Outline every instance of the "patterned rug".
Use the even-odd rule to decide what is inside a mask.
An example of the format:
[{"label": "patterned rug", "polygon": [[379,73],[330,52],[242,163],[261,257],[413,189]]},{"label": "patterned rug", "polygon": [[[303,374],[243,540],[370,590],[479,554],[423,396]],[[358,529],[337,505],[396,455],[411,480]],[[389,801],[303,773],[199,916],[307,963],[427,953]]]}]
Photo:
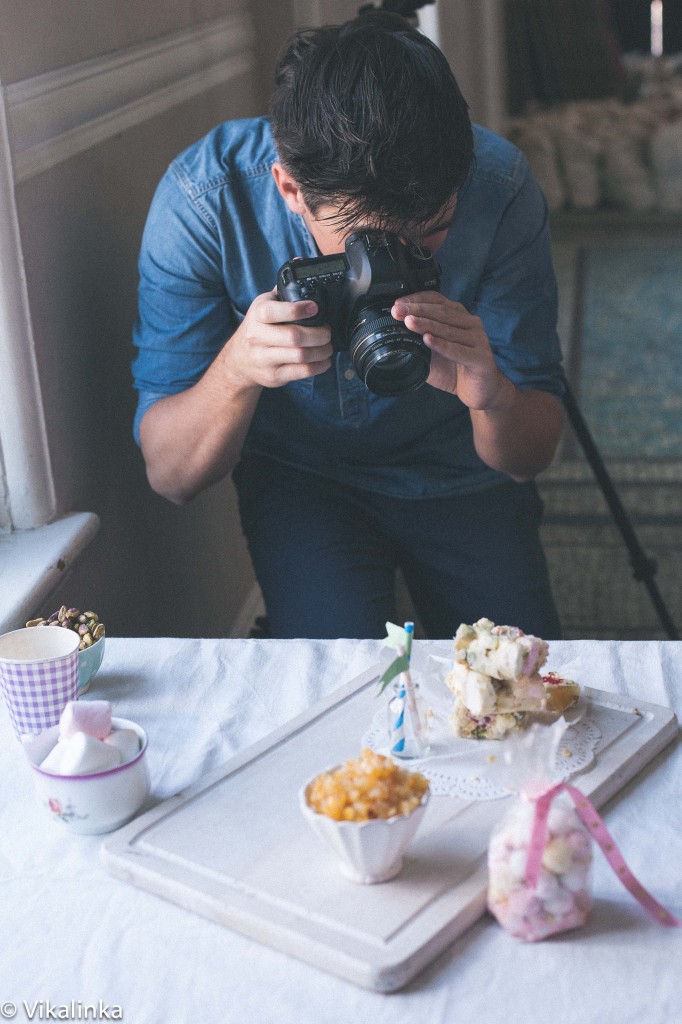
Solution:
[{"label": "patterned rug", "polygon": [[[581,413],[645,556],[658,564],[655,584],[678,631],[682,630],[682,248],[677,231],[663,238],[601,236],[594,245],[588,236],[555,244],[555,262],[560,294],[560,330],[568,380]],[[565,636],[569,638],[667,639],[667,635],[645,585],[635,579],[631,557],[572,427],[568,426],[556,461],[539,481],[546,508],[543,538]]]},{"label": "patterned rug", "polygon": [[636,459],[682,459],[682,245],[586,249],[577,250],[572,332],[567,371],[574,393],[603,456]]}]

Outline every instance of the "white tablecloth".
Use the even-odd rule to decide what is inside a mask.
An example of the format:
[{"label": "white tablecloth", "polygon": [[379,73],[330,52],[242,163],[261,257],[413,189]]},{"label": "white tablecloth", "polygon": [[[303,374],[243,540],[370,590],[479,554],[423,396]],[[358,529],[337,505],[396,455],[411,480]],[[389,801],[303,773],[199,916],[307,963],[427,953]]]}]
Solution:
[{"label": "white tablecloth", "polygon": [[[595,849],[594,908],[587,927],[543,943],[526,945],[507,935],[486,915],[404,990],[390,995],[371,993],[257,943],[112,876],[99,861],[100,837],[71,835],[36,802],[30,772],[4,707],[0,707],[0,1015],[17,1005],[16,1020],[39,1019],[65,1005],[73,1020],[87,1003],[119,1008],[127,1024],[374,1024],[541,1021],[563,1024],[667,1024],[682,1019],[682,929],[666,929],[653,922],[619,884],[600,852]],[[375,641],[293,641],[138,639],[108,638],[104,663],[87,697],[111,699],[115,714],[138,721],[147,731],[153,792],[161,798],[177,792],[379,660],[382,645]],[[605,819],[634,874],[678,918],[682,917],[682,752],[677,742],[664,751],[603,809]],[[549,668],[571,665],[581,682],[682,711],[682,642],[553,642]],[[415,657],[445,645],[416,641]]]}]

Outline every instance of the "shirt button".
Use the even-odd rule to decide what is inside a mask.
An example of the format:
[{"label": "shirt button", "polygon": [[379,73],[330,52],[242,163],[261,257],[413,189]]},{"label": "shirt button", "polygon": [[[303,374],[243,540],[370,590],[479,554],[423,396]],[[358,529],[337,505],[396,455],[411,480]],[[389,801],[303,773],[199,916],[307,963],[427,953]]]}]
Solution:
[{"label": "shirt button", "polygon": [[345,379],[349,381],[353,380],[355,376],[355,372],[353,369],[349,368],[344,372],[344,375]]}]

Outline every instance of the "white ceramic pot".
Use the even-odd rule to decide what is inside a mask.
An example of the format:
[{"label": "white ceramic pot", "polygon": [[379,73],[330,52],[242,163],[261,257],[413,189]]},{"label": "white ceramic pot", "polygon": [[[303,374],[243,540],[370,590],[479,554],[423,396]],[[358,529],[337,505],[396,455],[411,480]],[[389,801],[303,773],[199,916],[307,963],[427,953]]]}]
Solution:
[{"label": "white ceramic pot", "polygon": [[55,821],[63,825],[70,831],[83,834],[96,834],[110,832],[131,820],[144,804],[150,794],[150,779],[146,755],[147,739],[145,731],[135,723],[126,719],[113,717],[111,726],[116,729],[129,729],[136,732],[140,740],[140,751],[128,762],[100,772],[77,776],[58,775],[40,767],[40,763],[57,742],[59,727],[55,726],[41,734],[26,750],[33,773],[36,790],[40,802]]}]

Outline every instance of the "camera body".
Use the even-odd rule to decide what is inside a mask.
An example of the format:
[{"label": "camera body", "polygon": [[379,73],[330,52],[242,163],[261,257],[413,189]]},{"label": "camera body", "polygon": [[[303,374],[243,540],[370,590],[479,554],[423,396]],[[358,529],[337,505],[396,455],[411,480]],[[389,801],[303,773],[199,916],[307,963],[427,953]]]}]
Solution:
[{"label": "camera body", "polygon": [[370,390],[382,396],[400,395],[420,387],[428,377],[431,353],[420,336],[392,317],[390,311],[395,300],[401,296],[424,290],[438,290],[440,283],[440,267],[428,250],[414,244],[404,244],[394,233],[362,228],[350,235],[345,244],[345,252],[310,258],[294,258],[280,267],[277,278],[277,296],[282,301],[314,300],[318,306],[318,314],[296,322],[310,326],[330,324],[332,345],[335,351],[349,351],[356,372]]}]

